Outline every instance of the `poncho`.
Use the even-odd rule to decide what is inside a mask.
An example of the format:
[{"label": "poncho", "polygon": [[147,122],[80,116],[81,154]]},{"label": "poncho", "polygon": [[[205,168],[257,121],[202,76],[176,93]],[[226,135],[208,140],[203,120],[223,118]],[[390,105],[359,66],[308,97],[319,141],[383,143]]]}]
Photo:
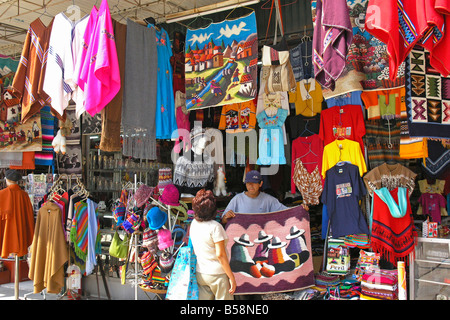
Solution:
[{"label": "poncho", "polygon": [[39,293],[46,287],[48,293],[59,294],[64,285],[64,265],[68,260],[68,250],[61,221],[61,209],[54,203],[50,202],[46,202],[39,210],[36,222],[35,232],[31,249],[31,256],[29,272],[29,278],[33,280],[34,288],[34,293]]},{"label": "poncho", "polygon": [[379,253],[383,254],[385,259],[396,265],[398,260],[402,260],[409,263],[408,255],[414,250],[416,233],[414,226],[410,203],[406,188],[400,187],[390,191],[385,187],[374,191],[372,202],[371,241],[373,251]]}]

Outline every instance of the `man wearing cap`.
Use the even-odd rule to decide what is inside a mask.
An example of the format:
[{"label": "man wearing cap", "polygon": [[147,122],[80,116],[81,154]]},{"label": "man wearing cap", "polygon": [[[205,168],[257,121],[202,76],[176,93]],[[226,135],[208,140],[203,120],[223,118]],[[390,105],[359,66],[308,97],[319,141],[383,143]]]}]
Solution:
[{"label": "man wearing cap", "polygon": [[247,191],[238,194],[231,199],[222,216],[222,223],[226,224],[230,218],[235,217],[235,213],[264,213],[280,211],[288,208],[280,203],[278,199],[260,190],[263,183],[261,175],[258,171],[252,170],[246,174],[245,183]]},{"label": "man wearing cap", "polygon": [[0,191],[0,258],[6,258],[13,253],[20,257],[28,254],[28,247],[32,244],[34,233],[34,213],[30,198],[26,192],[22,190],[18,184],[22,177],[16,170],[7,170],[5,176],[7,187]]}]

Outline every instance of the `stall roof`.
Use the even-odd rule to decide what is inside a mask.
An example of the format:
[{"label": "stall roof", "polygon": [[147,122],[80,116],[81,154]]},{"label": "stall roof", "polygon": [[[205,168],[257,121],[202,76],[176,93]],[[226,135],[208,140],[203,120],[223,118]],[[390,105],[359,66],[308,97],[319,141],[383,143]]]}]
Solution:
[{"label": "stall roof", "polygon": [[[0,54],[16,56],[20,54],[29,24],[39,17],[47,25],[53,16],[64,11],[69,17],[77,14],[81,17],[89,13],[94,5],[100,6],[101,0],[84,0],[0,0]],[[140,22],[149,17],[155,18],[157,22],[164,23],[167,15],[223,2],[223,0],[122,0],[109,0],[109,4],[112,17],[125,24],[128,17]],[[248,13],[251,8],[257,13],[258,31],[261,37],[265,38],[270,9],[271,1],[261,0],[260,3],[246,7],[237,5],[236,9],[212,14],[202,17],[163,25],[170,34],[175,31],[185,31],[187,26],[195,28],[206,25],[211,21],[220,21],[226,18],[231,18]],[[310,1],[298,0],[281,0],[283,18],[285,27],[285,32],[293,37],[297,37],[305,31],[311,35],[312,30]],[[267,39],[273,40],[274,28],[273,28],[275,16],[273,14]]]}]

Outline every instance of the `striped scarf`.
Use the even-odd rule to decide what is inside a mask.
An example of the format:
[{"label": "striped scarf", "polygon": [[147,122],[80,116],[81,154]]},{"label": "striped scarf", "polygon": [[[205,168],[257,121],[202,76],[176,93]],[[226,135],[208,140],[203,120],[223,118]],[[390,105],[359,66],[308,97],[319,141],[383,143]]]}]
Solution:
[{"label": "striped scarf", "polygon": [[85,261],[87,254],[88,238],[87,234],[88,226],[88,207],[86,201],[78,201],[74,206],[75,211],[74,216],[72,221],[72,225],[70,235],[71,242],[73,243],[76,255],[81,259]]},{"label": "striped scarf", "polygon": [[35,152],[35,165],[52,166],[53,164],[53,148],[52,143],[54,135],[55,121],[55,117],[51,113],[50,106],[44,106],[41,110],[41,119],[42,141],[42,151]]}]

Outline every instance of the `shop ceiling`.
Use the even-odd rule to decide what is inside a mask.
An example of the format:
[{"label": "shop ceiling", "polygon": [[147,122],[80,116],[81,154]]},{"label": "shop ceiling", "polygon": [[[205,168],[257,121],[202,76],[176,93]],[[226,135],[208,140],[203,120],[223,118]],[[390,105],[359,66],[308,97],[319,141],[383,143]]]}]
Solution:
[{"label": "shop ceiling", "polygon": [[[268,41],[273,41],[275,17],[273,12],[270,27],[267,33],[267,25],[270,14],[271,1],[263,0],[256,4],[245,6],[240,4],[244,0],[119,0],[108,0],[110,11],[113,18],[126,24],[127,17],[142,22],[145,18],[152,17],[159,23],[165,23],[168,17],[181,13],[208,7],[219,7],[226,3],[236,3],[235,8],[164,25],[165,29],[169,32],[186,30],[186,26],[195,28],[206,25],[212,21],[218,22],[226,18],[231,19],[247,13],[252,9],[256,12],[258,27],[258,34],[265,39],[266,32]],[[20,55],[29,24],[39,17],[47,25],[55,15],[64,11],[69,16],[78,14],[83,16],[89,13],[94,5],[100,6],[101,0],[83,0],[79,1],[63,0],[0,0],[0,54],[14,56]],[[305,32],[311,35],[312,31],[310,0],[280,0],[285,32],[291,39],[299,39]]]}]

